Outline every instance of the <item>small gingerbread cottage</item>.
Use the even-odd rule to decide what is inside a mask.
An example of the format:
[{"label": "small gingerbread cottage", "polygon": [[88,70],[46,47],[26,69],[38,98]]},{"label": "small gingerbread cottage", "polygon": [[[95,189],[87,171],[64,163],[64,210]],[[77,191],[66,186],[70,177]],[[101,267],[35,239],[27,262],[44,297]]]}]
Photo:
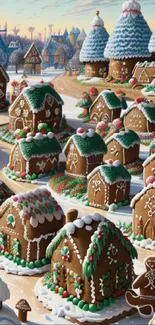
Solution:
[{"label": "small gingerbread cottage", "polygon": [[101,215],[96,213],[79,218],[77,218],[77,210],[72,210],[68,212],[66,225],[61,229],[57,235],[49,245],[46,252],[46,257],[51,259],[51,277],[48,282],[52,290],[59,293],[64,297],[68,297],[74,304],[74,298],[76,298],[79,308],[89,311],[95,312],[104,308],[106,302],[113,297],[117,297],[123,295],[127,288],[131,286],[133,272],[132,259],[137,258],[137,252],[130,242],[126,239],[118,228],[112,223]]},{"label": "small gingerbread cottage", "polygon": [[[58,231],[64,224],[63,211],[57,203],[52,197],[50,193],[44,185],[34,190],[26,192],[21,194],[17,194],[7,199],[0,208],[0,249],[1,253],[11,257],[9,259],[19,263],[17,265],[33,266],[42,265],[41,260],[45,258],[45,252],[47,247]],[[41,261],[37,265],[37,261]]]},{"label": "small gingerbread cottage", "polygon": [[64,103],[60,96],[52,86],[48,83],[40,83],[33,86],[27,87],[23,89],[23,90],[16,99],[10,107],[9,111],[10,121],[10,132],[14,132],[17,129],[23,129],[26,125],[30,130],[35,132],[39,121],[46,122],[52,129],[58,130],[62,119],[62,106]]},{"label": "small gingerbread cottage", "polygon": [[133,198],[131,202],[131,206],[133,209],[133,230],[134,234],[139,235],[143,235],[145,239],[150,238],[155,241],[155,208],[154,204],[155,200],[155,182],[146,186],[148,187],[144,187],[144,189]]},{"label": "small gingerbread cottage", "polygon": [[150,84],[155,78],[155,61],[150,62],[146,61],[144,62],[137,62],[133,71],[132,79],[134,79],[134,84]]},{"label": "small gingerbread cottage", "polygon": [[97,97],[90,107],[89,114],[90,118],[90,122],[96,124],[100,121],[104,121],[108,123],[113,121],[114,119],[119,118],[121,113],[121,109],[123,108],[122,103],[122,102],[116,95],[113,91],[109,90],[103,90]]},{"label": "small gingerbread cottage", "polygon": [[34,43],[32,43],[32,44],[28,50],[24,57],[24,73],[27,74],[40,74],[41,72],[41,64],[42,60],[38,50]]},{"label": "small gingerbread cottage", "polygon": [[74,177],[87,177],[87,176],[93,169],[101,164],[102,164],[103,156],[107,151],[107,149],[103,139],[92,129],[89,129],[87,133],[82,129],[80,127],[75,135],[71,136],[63,150],[66,157],[66,174],[70,175]]},{"label": "small gingerbread cottage", "polygon": [[6,92],[7,84],[9,81],[10,80],[8,75],[6,71],[0,63],[0,111],[4,109],[8,106],[8,104],[10,103],[6,102]]},{"label": "small gingerbread cottage", "polygon": [[103,76],[106,77],[108,72],[109,61],[104,55],[104,50],[108,40],[109,35],[108,34],[106,29],[105,29],[103,20],[101,19],[99,15],[99,11],[96,11],[96,16],[93,20],[92,25],[92,29],[87,36],[84,41],[81,49],[80,56],[80,62],[82,62],[85,66],[85,76],[88,77],[92,78],[94,77],[98,77],[102,78]]},{"label": "small gingerbread cottage", "polygon": [[137,98],[133,104],[128,109],[123,116],[124,127],[128,129],[132,130],[138,133],[142,133],[153,132],[155,131],[155,103],[152,101],[145,98]]},{"label": "small gingerbread cottage", "polygon": [[62,152],[60,144],[52,132],[47,133],[49,134],[44,135],[40,133],[36,133],[35,137],[28,136],[17,141],[13,147],[11,151],[8,166],[10,170],[19,174],[19,178],[23,173],[30,175],[37,174],[35,175],[43,174],[47,174],[54,170],[58,170],[59,154]]},{"label": "small gingerbread cottage", "polygon": [[155,177],[155,153],[152,154],[144,161],[143,166],[143,176],[144,186],[146,186],[147,185],[148,177],[152,176]]},{"label": "small gingerbread cottage", "polygon": [[130,183],[131,177],[129,173],[125,167],[117,160],[112,163],[107,162],[107,164],[96,167],[87,177],[88,183],[87,182],[88,192],[88,199],[89,205],[95,207],[104,209],[106,205],[110,205],[113,203],[118,204],[116,203],[123,202],[129,200],[130,188]]},{"label": "small gingerbread cottage", "polygon": [[135,0],[126,0],[123,5],[121,15],[115,26],[114,30],[111,34],[108,41],[104,52],[104,56],[110,59],[109,70],[109,75],[116,79],[127,79],[131,78],[133,69],[135,65],[139,60],[144,61],[152,55],[149,52],[148,47],[149,41],[152,33],[141,11],[141,7],[139,3]]},{"label": "small gingerbread cottage", "polygon": [[126,165],[130,163],[135,162],[139,157],[140,143],[140,139],[136,132],[132,130],[126,130],[118,133],[113,134],[112,136],[108,138],[106,142],[107,148],[107,152],[104,157],[104,162],[109,159],[115,160],[119,160],[122,165]]}]

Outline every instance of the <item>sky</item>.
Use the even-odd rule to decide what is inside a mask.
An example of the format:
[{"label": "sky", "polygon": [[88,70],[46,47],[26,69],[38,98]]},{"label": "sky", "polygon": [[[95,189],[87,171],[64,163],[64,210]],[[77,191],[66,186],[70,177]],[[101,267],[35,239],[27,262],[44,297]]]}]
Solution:
[{"label": "sky", "polygon": [[[45,27],[47,36],[49,32],[48,25],[53,24],[52,31],[56,33],[61,29],[62,34],[66,26],[69,32],[73,26],[81,28],[83,27],[87,33],[88,33],[91,28],[91,24],[97,10],[100,10],[100,15],[104,22],[105,26],[109,33],[111,33],[120,15],[122,6],[124,0],[0,0],[0,25],[2,29],[7,20],[8,31],[11,35],[14,26],[20,30],[18,35],[25,36],[25,35],[29,36],[28,27],[31,26],[35,27],[34,36],[37,37],[39,33],[45,34]],[[142,12],[149,25],[152,30],[155,30],[155,0],[138,0],[142,8]]]}]

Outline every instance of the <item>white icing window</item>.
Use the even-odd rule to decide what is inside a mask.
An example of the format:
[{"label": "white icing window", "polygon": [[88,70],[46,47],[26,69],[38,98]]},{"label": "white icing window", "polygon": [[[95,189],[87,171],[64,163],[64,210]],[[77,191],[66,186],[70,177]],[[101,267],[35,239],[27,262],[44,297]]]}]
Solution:
[{"label": "white icing window", "polygon": [[59,115],[60,110],[61,109],[57,108],[55,110],[55,115]]},{"label": "white icing window", "polygon": [[27,118],[29,113],[30,112],[26,109],[24,109],[23,112],[23,117]]},{"label": "white icing window", "polygon": [[45,114],[47,119],[48,118],[49,118],[51,114],[51,112],[48,108],[48,110],[46,110]]},{"label": "white icing window", "polygon": [[25,103],[24,100],[20,100],[20,107],[23,108]]},{"label": "white icing window", "polygon": [[21,108],[19,107],[18,106],[15,110],[16,115],[19,116],[21,115]]}]

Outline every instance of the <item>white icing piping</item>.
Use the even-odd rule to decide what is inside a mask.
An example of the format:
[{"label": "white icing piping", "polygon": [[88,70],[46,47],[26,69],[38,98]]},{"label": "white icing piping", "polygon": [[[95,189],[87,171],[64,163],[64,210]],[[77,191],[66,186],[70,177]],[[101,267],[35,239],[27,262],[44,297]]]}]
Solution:
[{"label": "white icing piping", "polygon": [[143,166],[143,168],[147,166],[151,161],[155,159],[155,153],[153,154],[151,154],[144,162],[142,166]]}]

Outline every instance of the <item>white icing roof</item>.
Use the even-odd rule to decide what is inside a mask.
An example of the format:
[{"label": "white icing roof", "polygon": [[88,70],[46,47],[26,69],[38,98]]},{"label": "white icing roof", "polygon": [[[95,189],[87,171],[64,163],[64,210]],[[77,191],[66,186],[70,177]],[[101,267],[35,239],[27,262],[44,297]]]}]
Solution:
[{"label": "white icing roof", "polygon": [[143,188],[142,191],[135,195],[133,199],[131,200],[130,207],[133,208],[134,208],[135,205],[138,200],[150,189],[155,189],[155,182],[153,183],[148,185],[148,186]]},{"label": "white icing roof", "polygon": [[141,11],[141,7],[139,3],[137,1],[133,0],[126,0],[122,7],[123,12],[124,11]]},{"label": "white icing roof", "polygon": [[101,215],[97,213],[95,213],[90,215],[84,216],[81,218],[79,218],[72,222],[67,223],[63,228],[64,230],[65,228],[67,232],[67,236],[68,235],[74,234],[74,233],[77,227],[78,228],[83,228],[89,225],[94,221],[109,221]]},{"label": "white icing roof", "polygon": [[93,28],[97,27],[101,27],[104,26],[104,22],[103,21],[100,17],[100,16],[96,14],[96,15],[93,20],[92,22],[92,26]]},{"label": "white icing roof", "polygon": [[145,160],[143,164],[143,168],[147,166],[151,161],[155,159],[155,153],[153,154],[152,154]]}]

